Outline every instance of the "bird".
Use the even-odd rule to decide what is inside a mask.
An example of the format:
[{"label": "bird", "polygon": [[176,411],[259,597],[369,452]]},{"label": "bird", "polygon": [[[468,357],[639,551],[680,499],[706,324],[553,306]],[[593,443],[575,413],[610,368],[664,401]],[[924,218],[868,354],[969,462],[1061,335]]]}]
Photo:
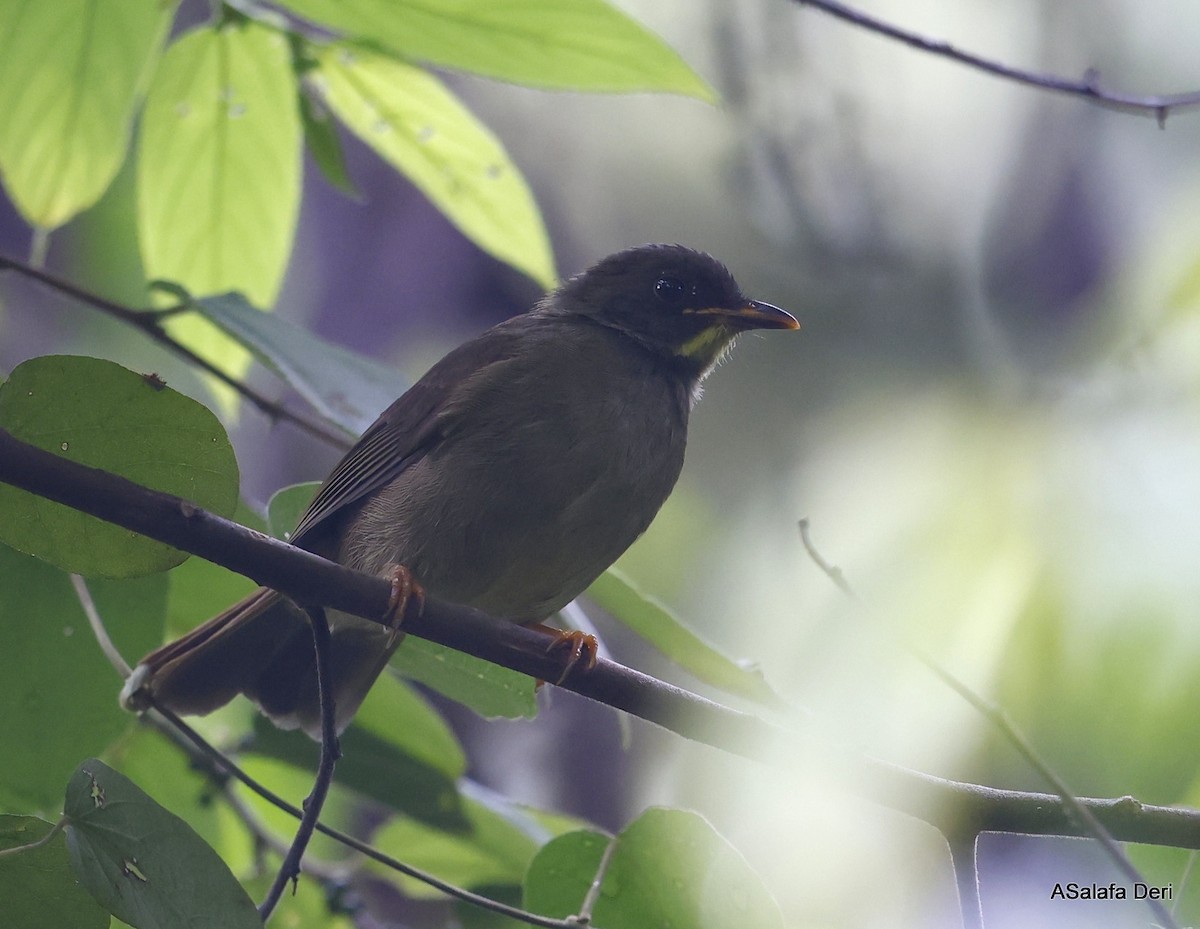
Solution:
[{"label": "bird", "polygon": [[[531,309],[493,327],[449,352],[377,418],[333,469],[289,538],[293,544],[359,571],[393,578],[399,619],[386,625],[330,610],[332,687],[337,731],[343,730],[400,643],[407,598],[427,594],[537,628],[581,593],[646,530],[675,486],[684,462],[688,422],[705,378],[747,329],[799,329],[797,319],[777,306],[748,299],[724,264],[707,254],[678,244],[636,246],[610,255],[545,295]],[[297,605],[275,590],[261,588],[191,632],[145,656],[125,684],[121,703],[134,711],[152,704],[185,715],[208,713],[244,693],[281,729],[300,729],[319,740],[321,725],[313,641],[307,617]],[[573,659],[579,658],[582,641],[575,637]]]}]

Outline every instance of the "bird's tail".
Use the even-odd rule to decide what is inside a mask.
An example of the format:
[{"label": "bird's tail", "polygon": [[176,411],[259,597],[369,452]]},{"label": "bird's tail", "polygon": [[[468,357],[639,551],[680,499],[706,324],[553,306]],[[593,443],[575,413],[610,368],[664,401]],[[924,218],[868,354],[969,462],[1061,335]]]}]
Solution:
[{"label": "bird's tail", "polygon": [[[203,715],[223,706],[240,693],[252,699],[275,724],[285,729],[301,728],[314,738],[320,739],[320,714],[312,634],[306,615],[290,601],[271,589],[262,588],[178,639],[144,656],[126,682],[119,699],[127,709],[141,710],[153,704],[166,707],[181,715]],[[331,671],[338,731],[344,729],[402,638],[379,624],[335,613],[329,617],[332,635]]]}]

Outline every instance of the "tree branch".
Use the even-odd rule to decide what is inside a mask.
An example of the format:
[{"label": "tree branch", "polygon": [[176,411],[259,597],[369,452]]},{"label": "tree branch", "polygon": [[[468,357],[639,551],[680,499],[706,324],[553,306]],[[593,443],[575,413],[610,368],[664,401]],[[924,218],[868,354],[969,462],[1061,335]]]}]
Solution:
[{"label": "tree branch", "polygon": [[295,887],[301,872],[301,864],[321,813],[333,779],[336,762],[341,756],[335,721],[335,710],[330,668],[331,634],[324,608],[318,606],[309,606],[305,608],[312,631],[321,719],[321,752],[314,786],[304,802],[299,827],[268,892],[258,909],[261,919],[266,922],[277,904],[289,882]]},{"label": "tree branch", "polygon": [[[386,615],[390,591],[388,579],[358,573],[210,513],[182,499],[145,488],[110,473],[80,465],[23,442],[0,429],[0,480],[196,554],[283,592],[301,602],[322,604],[379,622]],[[575,667],[560,686],[624,711],[684,736],[729,752],[773,764],[784,764],[807,749],[835,752],[796,729],[786,729],[603,658],[591,670]],[[947,836],[965,831],[1070,836],[1088,835],[1060,798],[1052,794],[998,789],[952,781],[856,755],[852,760],[864,777],[862,790],[869,799],[932,824]],[[563,669],[561,658],[546,652],[544,635],[470,608],[446,603],[430,597],[421,616],[405,621],[405,631],[544,680],[556,680]],[[1127,798],[1078,800],[1119,840],[1200,850],[1200,811],[1151,805]]]},{"label": "tree branch", "polygon": [[270,399],[233,377],[174,338],[161,326],[161,319],[169,313],[133,309],[101,297],[53,275],[19,261],[0,255],[0,270],[7,269],[45,285],[77,301],[81,304],[125,323],[180,357],[233,389],[272,421],[287,421],[311,435],[343,451],[351,445],[348,437],[319,421],[307,418]]},{"label": "tree branch", "polygon": [[1081,98],[1103,107],[1123,112],[1153,116],[1161,129],[1172,110],[1200,106],[1200,91],[1169,95],[1140,96],[1106,90],[1100,86],[1098,73],[1090,69],[1081,80],[1072,80],[1055,75],[1020,69],[955,47],[945,40],[930,38],[901,28],[832,0],[792,0],[795,4],[811,7],[843,21],[931,54],[949,59],[977,70],[1021,84]]}]

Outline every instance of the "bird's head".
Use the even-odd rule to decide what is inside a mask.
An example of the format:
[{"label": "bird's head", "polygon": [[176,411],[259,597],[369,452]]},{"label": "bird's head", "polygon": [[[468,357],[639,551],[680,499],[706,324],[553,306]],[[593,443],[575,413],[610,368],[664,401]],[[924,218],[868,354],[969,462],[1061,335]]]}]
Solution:
[{"label": "bird's head", "polygon": [[621,332],[667,360],[696,381],[704,377],[741,332],[752,329],[796,329],[800,326],[793,316],[777,307],[745,298],[728,268],[707,254],[677,245],[644,245],[616,253],[566,282],[542,303],[544,311],[575,313]]}]

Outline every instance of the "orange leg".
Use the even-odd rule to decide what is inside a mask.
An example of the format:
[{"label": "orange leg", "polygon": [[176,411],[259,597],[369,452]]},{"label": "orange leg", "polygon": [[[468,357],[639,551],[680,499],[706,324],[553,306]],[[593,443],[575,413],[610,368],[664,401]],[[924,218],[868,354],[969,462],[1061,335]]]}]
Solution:
[{"label": "orange leg", "polygon": [[423,611],[426,592],[408,568],[402,565],[393,565],[390,570],[391,587],[385,621],[391,632],[388,644],[389,648],[401,633],[401,626],[411,610],[412,616],[419,617]]},{"label": "orange leg", "polygon": [[561,685],[570,673],[583,661],[583,671],[589,671],[596,666],[598,651],[598,642],[594,636],[578,630],[565,631],[542,623],[526,624],[528,628],[547,634],[551,639],[547,646],[547,652],[566,650],[568,654],[563,670],[556,683]]}]

